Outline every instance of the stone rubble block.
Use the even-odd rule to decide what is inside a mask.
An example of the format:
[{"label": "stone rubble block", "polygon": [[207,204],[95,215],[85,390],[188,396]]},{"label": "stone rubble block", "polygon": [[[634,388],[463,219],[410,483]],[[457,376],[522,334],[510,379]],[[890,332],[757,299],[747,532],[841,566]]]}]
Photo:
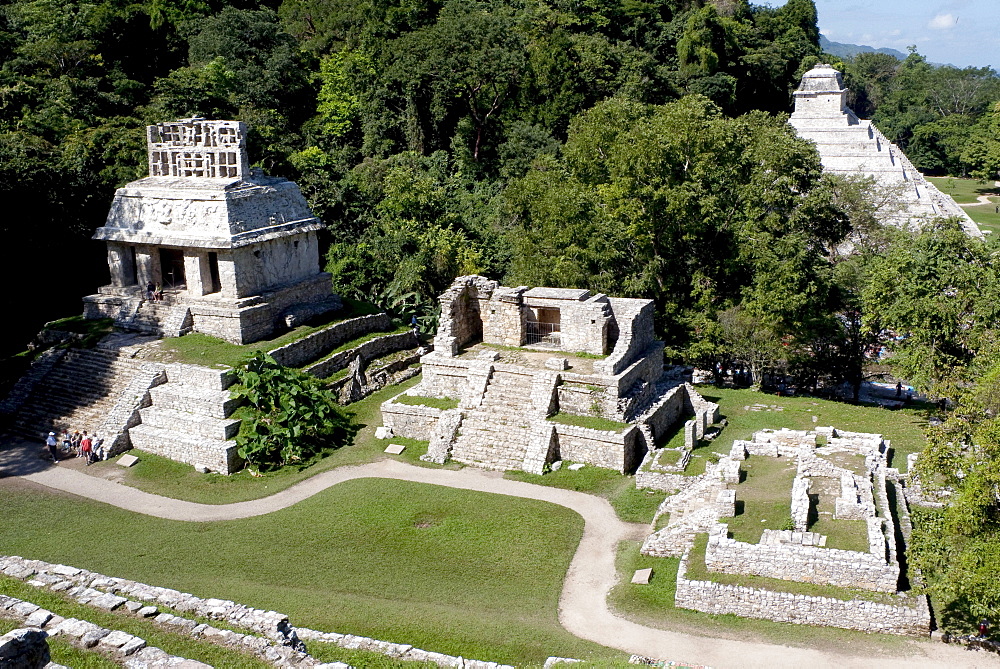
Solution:
[{"label": "stone rubble block", "polygon": [[79,639],[85,648],[92,648],[98,644],[101,640],[109,635],[112,631],[102,628],[97,628],[86,633]]},{"label": "stone rubble block", "polygon": [[46,639],[48,635],[44,631],[35,629],[15,629],[0,637],[0,667],[39,667],[46,666],[50,661],[49,648]]},{"label": "stone rubble block", "polygon": [[107,593],[95,598],[90,602],[93,606],[110,611],[112,611],[120,607],[126,603],[128,599]]},{"label": "stone rubble block", "polygon": [[134,637],[119,648],[119,652],[126,657],[130,656],[146,647],[146,641],[143,639],[138,637]]},{"label": "stone rubble block", "polygon": [[39,608],[26,617],[25,621],[25,625],[29,627],[45,627],[53,617],[53,612]]},{"label": "stone rubble block", "polygon": [[129,600],[125,602],[124,607],[127,610],[131,613],[136,613],[145,606],[141,603],[133,600]]},{"label": "stone rubble block", "polygon": [[136,637],[125,632],[117,630],[112,630],[109,634],[105,636],[99,641],[99,645],[102,647],[114,650],[120,649]]},{"label": "stone rubble block", "polygon": [[30,602],[19,601],[10,608],[11,611],[22,617],[27,617],[42,608]]},{"label": "stone rubble block", "polygon": [[145,618],[153,617],[158,615],[158,609],[153,606],[144,606],[137,610],[137,614]]}]

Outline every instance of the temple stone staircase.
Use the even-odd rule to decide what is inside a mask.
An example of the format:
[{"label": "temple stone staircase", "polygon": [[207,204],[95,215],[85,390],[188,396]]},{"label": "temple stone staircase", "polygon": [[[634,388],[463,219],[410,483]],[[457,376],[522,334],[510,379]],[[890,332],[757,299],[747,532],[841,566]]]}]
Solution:
[{"label": "temple stone staircase", "polygon": [[168,300],[162,301],[142,300],[136,310],[128,316],[116,319],[115,325],[126,330],[161,336],[180,336],[191,331],[192,321],[188,307],[181,305],[174,305]]},{"label": "temple stone staircase", "polygon": [[490,469],[503,470],[522,469],[532,432],[532,421],[538,418],[532,399],[533,379],[531,375],[498,370],[494,370],[489,379],[478,406],[463,409],[464,416],[450,456],[455,461]]},{"label": "temple stone staircase", "polygon": [[41,378],[36,380],[32,389],[13,411],[7,429],[14,435],[38,441],[49,431],[72,430],[86,430],[91,433],[98,432],[102,437],[110,436],[102,433],[124,399],[123,395],[132,392],[133,381],[139,376],[157,373],[148,369],[147,364],[110,350],[92,349],[70,349]]}]

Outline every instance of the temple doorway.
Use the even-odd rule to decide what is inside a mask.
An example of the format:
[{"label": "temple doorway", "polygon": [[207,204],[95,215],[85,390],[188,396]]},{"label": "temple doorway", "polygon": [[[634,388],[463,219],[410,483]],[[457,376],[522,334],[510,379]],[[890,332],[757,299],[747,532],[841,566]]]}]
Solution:
[{"label": "temple doorway", "polygon": [[184,258],[183,251],[179,249],[160,248],[160,260],[162,284],[164,289],[171,290],[177,290],[186,289],[186,280],[184,266]]}]

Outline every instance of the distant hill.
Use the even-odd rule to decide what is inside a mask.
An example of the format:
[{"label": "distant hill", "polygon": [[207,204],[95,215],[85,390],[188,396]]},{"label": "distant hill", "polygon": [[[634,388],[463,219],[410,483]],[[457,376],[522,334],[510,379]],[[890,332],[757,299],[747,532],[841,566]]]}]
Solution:
[{"label": "distant hill", "polygon": [[876,48],[865,45],[858,45],[833,42],[821,35],[820,38],[820,46],[823,51],[842,58],[850,58],[860,53],[872,52],[888,54],[898,59],[902,60],[906,58],[906,54],[897,50],[889,48]]}]

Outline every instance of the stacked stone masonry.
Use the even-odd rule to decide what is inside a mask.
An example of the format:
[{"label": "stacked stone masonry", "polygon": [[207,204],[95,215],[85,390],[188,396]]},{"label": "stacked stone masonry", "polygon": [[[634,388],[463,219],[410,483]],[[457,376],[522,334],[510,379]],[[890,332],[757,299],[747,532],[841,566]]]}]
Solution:
[{"label": "stacked stone masonry", "polygon": [[226,475],[237,471],[242,464],[234,438],[239,430],[240,420],[227,418],[240,403],[231,397],[228,389],[235,379],[231,371],[174,363],[165,366],[166,382],[150,390],[151,404],[140,411],[142,423],[130,429],[132,445],[145,451]]},{"label": "stacked stone masonry", "polygon": [[[243,647],[278,666],[311,666],[320,669],[349,669],[341,663],[322,664],[307,654],[303,642],[313,640],[333,643],[344,648],[367,650],[405,661],[432,663],[442,667],[455,667],[459,669],[514,669],[507,665],[447,655],[424,650],[405,644],[397,644],[359,636],[293,627],[287,616],[281,613],[256,609],[227,600],[200,597],[175,590],[104,575],[73,567],[13,556],[0,557],[0,574],[27,581],[33,585],[69,594],[82,602],[110,610],[124,607],[192,635],[218,643]],[[197,617],[220,621],[232,626],[256,633],[246,634],[219,629],[178,616],[157,612],[157,607],[165,607]],[[36,612],[40,607],[25,602],[15,613],[29,609]],[[0,609],[9,600],[0,595]]]},{"label": "stacked stone masonry", "polygon": [[868,632],[926,637],[930,630],[930,611],[925,596],[911,595],[908,599],[911,605],[890,605],[858,599],[843,600],[826,597],[811,596],[703,581],[689,580],[686,576],[689,556],[686,552],[681,560],[676,583],[675,606],[717,615],[731,614],[739,616],[799,624],[829,626]]},{"label": "stacked stone masonry", "polygon": [[[717,405],[705,402],[693,389],[663,377],[663,344],[654,338],[652,301],[593,295],[587,290],[516,287],[508,288],[479,276],[459,277],[440,298],[441,316],[434,352],[421,357],[423,380],[408,394],[459,400],[459,409],[450,414],[448,428],[439,430],[433,424],[443,416],[390,401],[382,404],[383,422],[400,435],[433,441],[427,459],[437,462],[447,458],[491,469],[521,469],[538,473],[555,460],[570,460],[625,472],[635,471],[657,434],[667,430],[686,409],[698,415],[703,424],[708,416],[717,416]],[[553,429],[545,419],[558,412],[603,418],[625,423],[621,429],[610,431],[565,425],[558,421]],[[504,347],[537,356],[524,361],[499,363]],[[548,351],[566,351],[566,355],[553,357]],[[441,441],[454,432],[454,443]]]}]

